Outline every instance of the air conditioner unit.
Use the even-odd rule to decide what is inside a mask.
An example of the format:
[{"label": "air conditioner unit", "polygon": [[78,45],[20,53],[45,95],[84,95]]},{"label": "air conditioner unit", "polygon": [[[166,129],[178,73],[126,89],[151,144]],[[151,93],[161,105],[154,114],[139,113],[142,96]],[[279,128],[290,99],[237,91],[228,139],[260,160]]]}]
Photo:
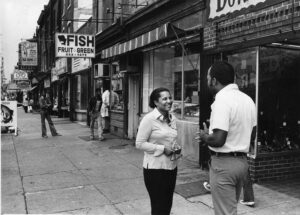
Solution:
[{"label": "air conditioner unit", "polygon": [[109,66],[109,64],[105,64],[99,63],[98,64],[94,64],[94,77],[110,77]]}]

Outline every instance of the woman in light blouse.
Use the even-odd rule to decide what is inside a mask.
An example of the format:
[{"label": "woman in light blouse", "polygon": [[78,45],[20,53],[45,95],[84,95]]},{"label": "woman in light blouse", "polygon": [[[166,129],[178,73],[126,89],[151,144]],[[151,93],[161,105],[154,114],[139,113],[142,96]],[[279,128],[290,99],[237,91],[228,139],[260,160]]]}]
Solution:
[{"label": "woman in light blouse", "polygon": [[151,214],[155,215],[159,214],[164,215],[170,214],[176,181],[177,171],[177,159],[180,155],[181,150],[176,141],[177,137],[176,120],[174,116],[169,113],[172,106],[172,98],[168,89],[164,88],[157,88],[151,93],[149,106],[154,110],[144,116],[140,124],[136,140],[136,147],[144,151],[143,169],[144,177],[144,181],[150,197],[151,205]]}]

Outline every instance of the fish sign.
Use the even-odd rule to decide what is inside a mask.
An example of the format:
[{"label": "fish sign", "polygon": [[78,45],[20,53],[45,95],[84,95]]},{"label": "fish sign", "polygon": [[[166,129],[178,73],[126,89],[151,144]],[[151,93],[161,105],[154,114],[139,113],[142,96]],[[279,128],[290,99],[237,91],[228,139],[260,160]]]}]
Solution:
[{"label": "fish sign", "polygon": [[15,135],[17,135],[17,101],[1,101],[1,126],[3,126],[11,128],[14,130]]},{"label": "fish sign", "polygon": [[95,56],[95,38],[93,35],[77,34],[56,33],[55,38],[55,51],[56,57],[62,57],[81,58],[94,58]]}]

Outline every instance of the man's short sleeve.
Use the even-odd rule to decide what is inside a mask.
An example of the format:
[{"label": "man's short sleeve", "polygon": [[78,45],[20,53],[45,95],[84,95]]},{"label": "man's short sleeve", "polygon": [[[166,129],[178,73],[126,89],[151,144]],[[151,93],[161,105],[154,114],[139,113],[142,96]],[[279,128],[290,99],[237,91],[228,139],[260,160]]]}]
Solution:
[{"label": "man's short sleeve", "polygon": [[226,131],[230,130],[229,129],[230,117],[231,109],[229,105],[226,101],[223,100],[223,101],[219,99],[214,102],[212,106],[211,119],[211,124],[210,126],[211,130],[218,129]]}]

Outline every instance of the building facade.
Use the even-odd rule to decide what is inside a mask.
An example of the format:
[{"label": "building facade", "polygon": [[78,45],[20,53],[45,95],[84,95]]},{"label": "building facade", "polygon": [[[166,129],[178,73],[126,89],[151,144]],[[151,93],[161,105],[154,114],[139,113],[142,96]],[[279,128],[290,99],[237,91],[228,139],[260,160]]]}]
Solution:
[{"label": "building facade", "polygon": [[[300,126],[300,111],[299,102],[294,102],[296,98],[300,98],[300,75],[298,71],[300,59],[300,0],[267,0],[265,1],[252,1],[248,4],[238,3],[238,1],[233,5],[229,2],[219,5],[214,1],[207,1],[207,21],[204,31],[204,63],[203,68],[205,72],[214,60],[226,60],[233,65],[236,73],[236,82],[241,90],[250,96],[256,103],[258,115],[257,137],[250,156],[251,174],[255,181],[292,178],[300,176],[299,156],[300,140],[299,132]],[[212,99],[207,96],[207,90],[204,86],[206,74],[201,75],[200,104],[201,114],[200,121],[204,122],[209,116],[209,105]]]},{"label": "building facade", "polygon": [[[52,74],[50,85],[53,95],[58,101],[58,111],[60,116],[70,116],[71,120],[88,121],[87,108],[88,100],[95,92],[96,88],[110,91],[109,117],[105,124],[107,130],[118,136],[131,139],[135,139],[141,118],[149,111],[149,95],[156,87],[167,87],[175,100],[172,109],[178,119],[178,140],[183,147],[184,157],[198,161],[202,167],[207,167],[209,156],[208,150],[200,147],[194,140],[196,132],[202,123],[208,121],[210,114],[210,106],[213,101],[206,85],[207,70],[214,61],[225,60],[234,66],[236,73],[236,82],[241,90],[250,96],[256,103],[258,116],[257,137],[249,156],[252,177],[257,181],[287,178],[299,176],[300,130],[300,111],[299,102],[294,102],[299,96],[300,79],[298,70],[300,43],[300,0],[253,0],[249,1],[159,0],[113,0],[73,1],[69,0],[59,1],[51,0],[39,17],[38,37],[40,42],[40,71],[46,74]],[[81,58],[54,58],[54,32],[86,34],[94,34],[96,43],[96,57],[90,60]],[[45,75],[45,80],[51,76]]]}]

